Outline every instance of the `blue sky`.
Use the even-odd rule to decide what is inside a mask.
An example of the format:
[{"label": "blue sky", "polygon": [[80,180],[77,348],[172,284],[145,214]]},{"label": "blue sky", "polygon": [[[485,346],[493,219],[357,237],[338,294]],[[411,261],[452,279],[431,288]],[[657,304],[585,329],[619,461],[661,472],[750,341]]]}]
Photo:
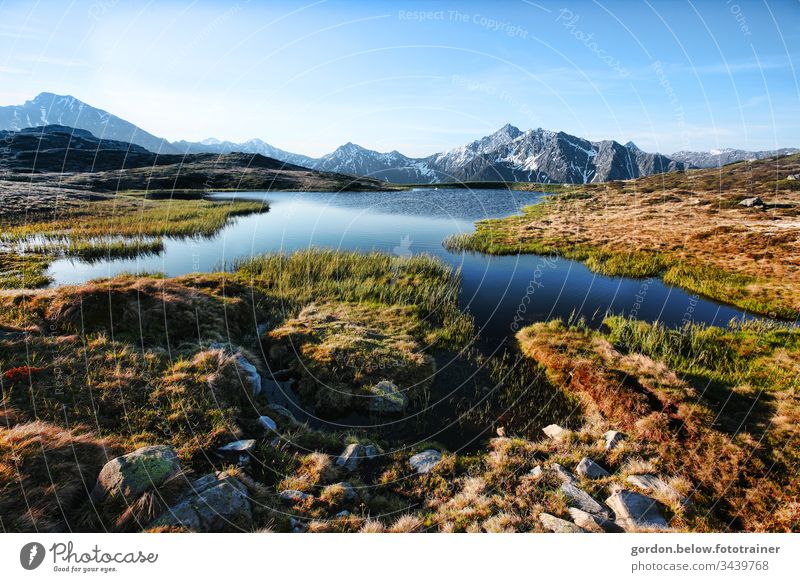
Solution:
[{"label": "blue sky", "polygon": [[737,147],[756,150],[800,145],[800,4],[797,0],[750,2],[744,0],[617,2],[538,2],[519,0],[472,2],[398,2],[329,0],[316,2],[133,2],[122,0],[93,0],[86,2],[0,2],[0,104],[18,104],[43,91],[70,94],[169,139],[199,140],[210,136],[237,141],[257,137],[290,151],[319,156],[348,141],[383,151],[396,149],[409,155],[425,155],[465,143],[510,122],[523,129],[542,127],[596,139],[632,140],[648,151]]}]

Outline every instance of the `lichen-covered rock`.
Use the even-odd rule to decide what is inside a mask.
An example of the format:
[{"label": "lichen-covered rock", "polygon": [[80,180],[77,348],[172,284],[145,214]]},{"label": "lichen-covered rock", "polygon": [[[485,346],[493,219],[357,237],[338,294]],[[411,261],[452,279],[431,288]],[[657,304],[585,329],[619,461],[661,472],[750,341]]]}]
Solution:
[{"label": "lichen-covered rock", "polygon": [[370,412],[377,414],[402,414],[406,409],[408,402],[407,397],[392,381],[384,380],[369,388],[368,408]]},{"label": "lichen-covered rock", "polygon": [[627,531],[634,531],[642,529],[664,529],[669,526],[662,514],[657,501],[644,495],[627,490],[620,490],[609,497],[605,503],[616,513],[616,522]]},{"label": "lichen-covered rock", "polygon": [[115,458],[105,464],[100,473],[92,494],[95,501],[124,499],[130,502],[146,491],[156,488],[167,480],[180,472],[181,468],[179,459],[174,449],[167,445],[158,445],[140,448],[131,453]]},{"label": "lichen-covered rock", "polygon": [[539,518],[542,525],[545,529],[554,533],[584,533],[583,529],[577,525],[564,519],[559,518],[547,513],[540,513]]},{"label": "lichen-covered rock", "polygon": [[428,449],[409,458],[409,464],[414,471],[419,474],[426,474],[433,470],[442,460],[442,453],[434,449]]},{"label": "lichen-covered rock", "polygon": [[587,457],[584,457],[576,467],[576,472],[583,477],[590,479],[595,479],[609,477],[610,473],[604,468]]},{"label": "lichen-covered rock", "polygon": [[232,531],[248,529],[252,526],[252,513],[251,502],[245,486],[237,479],[224,472],[218,472],[203,476],[193,482],[190,492],[152,524],[152,526],[178,526],[192,531],[205,532]]}]

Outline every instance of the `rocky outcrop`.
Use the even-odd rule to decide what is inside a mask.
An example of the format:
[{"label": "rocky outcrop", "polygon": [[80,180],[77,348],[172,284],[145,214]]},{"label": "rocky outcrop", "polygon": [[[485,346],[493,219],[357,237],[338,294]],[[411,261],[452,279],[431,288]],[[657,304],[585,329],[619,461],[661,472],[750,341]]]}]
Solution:
[{"label": "rocky outcrop", "polygon": [[140,495],[145,492],[156,488],[181,471],[180,461],[175,451],[171,446],[163,445],[142,447],[131,453],[116,458],[105,464],[99,475],[91,497],[96,501],[111,500],[123,500],[131,502]]},{"label": "rocky outcrop", "polygon": [[237,479],[224,472],[216,472],[201,477],[192,483],[190,492],[153,523],[151,527],[166,526],[175,526],[198,532],[212,532],[246,530],[250,528],[253,520],[251,503],[246,487]]}]

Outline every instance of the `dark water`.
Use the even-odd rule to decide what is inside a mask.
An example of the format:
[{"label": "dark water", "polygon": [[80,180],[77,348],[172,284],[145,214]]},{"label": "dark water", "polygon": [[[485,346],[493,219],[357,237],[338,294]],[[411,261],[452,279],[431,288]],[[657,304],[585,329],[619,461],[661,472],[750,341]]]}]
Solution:
[{"label": "dark water", "polygon": [[170,276],[215,270],[239,258],[275,251],[288,251],[315,246],[341,249],[376,250],[404,256],[420,253],[432,253],[463,273],[462,307],[472,313],[486,342],[502,341],[518,328],[528,323],[577,314],[597,323],[606,311],[630,314],[648,321],[658,320],[675,327],[687,320],[724,325],[734,318],[748,317],[742,311],[697,297],[655,280],[639,280],[599,276],[575,261],[531,255],[495,257],[469,253],[450,253],[440,245],[449,234],[472,231],[475,220],[509,215],[538,200],[544,194],[489,190],[446,190],[424,189],[403,192],[369,193],[261,193],[216,194],[213,198],[263,200],[271,206],[267,213],[238,218],[212,238],[168,239],[161,255],[130,259],[116,259],[91,263],[68,259],[53,262],[49,271],[56,284],[73,284],[122,272],[163,272]]}]

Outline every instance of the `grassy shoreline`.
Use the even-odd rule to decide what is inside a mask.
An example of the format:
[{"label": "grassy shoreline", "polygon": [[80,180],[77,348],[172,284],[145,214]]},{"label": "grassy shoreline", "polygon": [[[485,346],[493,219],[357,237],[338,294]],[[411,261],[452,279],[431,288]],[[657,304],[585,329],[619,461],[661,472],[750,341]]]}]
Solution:
[{"label": "grassy shoreline", "polygon": [[[800,275],[794,258],[800,250],[797,222],[800,200],[795,187],[783,187],[792,181],[763,178],[760,182],[751,177],[769,171],[771,162],[784,164],[778,175],[800,166],[800,155],[782,159],[755,162],[750,166],[734,163],[716,183],[728,187],[723,193],[714,188],[715,171],[693,171],[680,175],[665,174],[633,181],[565,187],[511,217],[479,221],[473,233],[453,235],[442,243],[450,250],[479,252],[498,255],[527,253],[559,256],[584,262],[590,270],[604,275],[641,278],[655,277],[696,294],[759,314],[792,321],[800,317]],[[760,193],[769,203],[756,209],[739,206],[739,200]],[[767,195],[779,202],[771,205]]]},{"label": "grassy shoreline", "polygon": [[235,217],[268,211],[268,206],[259,202],[235,201],[216,202],[203,199],[154,200],[134,195],[120,195],[112,199],[89,202],[78,207],[67,209],[62,216],[55,218],[39,215],[32,221],[4,220],[0,243],[7,248],[0,252],[0,289],[38,288],[51,283],[45,272],[52,261],[62,257],[74,257],[89,261],[107,258],[128,258],[159,253],[164,249],[163,237],[213,236]]}]

